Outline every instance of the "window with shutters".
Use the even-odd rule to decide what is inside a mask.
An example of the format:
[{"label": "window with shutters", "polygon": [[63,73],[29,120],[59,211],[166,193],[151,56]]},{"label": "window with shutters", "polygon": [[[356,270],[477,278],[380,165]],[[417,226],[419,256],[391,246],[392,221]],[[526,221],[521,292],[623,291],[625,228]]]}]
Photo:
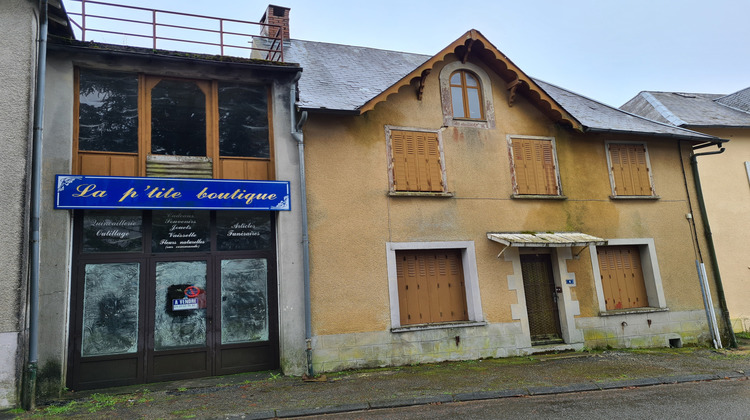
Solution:
[{"label": "window with shutters", "polygon": [[612,189],[612,197],[623,198],[636,197],[641,198],[645,197],[650,198],[656,198],[654,191],[647,148],[644,143],[607,143],[606,146],[608,151],[607,156],[609,167],[610,178]]},{"label": "window with shutters", "polygon": [[632,310],[636,311],[649,310],[666,310],[666,306],[653,238],[641,238],[639,239],[608,239],[608,246],[592,246],[590,249],[594,270],[600,313],[605,315],[609,311],[618,312]]},{"label": "window with shutters", "polygon": [[390,172],[389,176],[391,188],[391,192],[402,193],[446,193],[446,185],[440,132],[398,129],[393,127],[386,127],[386,134],[390,163]]},{"label": "window with shutters", "polygon": [[392,331],[397,332],[421,328],[445,328],[484,325],[479,290],[475,250],[473,241],[449,241],[447,242],[390,242],[386,244]]},{"label": "window with shutters", "polygon": [[400,318],[401,325],[425,324],[464,321],[468,320],[464,280],[460,250],[439,250],[400,251],[396,253],[396,267],[397,271]]},{"label": "window with shutters", "polygon": [[514,192],[514,196],[561,196],[561,192],[554,140],[552,138],[529,136],[508,136],[511,160],[511,166]]}]

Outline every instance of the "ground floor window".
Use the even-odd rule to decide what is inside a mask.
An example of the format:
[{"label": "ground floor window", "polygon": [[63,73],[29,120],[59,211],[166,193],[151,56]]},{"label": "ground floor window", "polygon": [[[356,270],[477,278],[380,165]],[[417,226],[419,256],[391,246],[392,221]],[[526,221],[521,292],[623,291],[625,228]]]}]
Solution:
[{"label": "ground floor window", "polygon": [[657,308],[666,308],[653,239],[615,239],[608,241],[608,246],[602,246],[592,247],[592,260],[596,262],[594,267],[595,277],[599,280],[596,284],[597,292],[600,302],[600,308],[601,312],[652,307]]},{"label": "ground floor window", "polygon": [[459,249],[398,251],[396,257],[400,316],[402,325],[463,321],[468,320],[465,289]]},{"label": "ground floor window", "polygon": [[420,243],[387,243],[392,326],[395,329],[414,326],[439,326],[443,324],[453,325],[457,322],[473,322],[482,320],[473,242],[425,242]]}]

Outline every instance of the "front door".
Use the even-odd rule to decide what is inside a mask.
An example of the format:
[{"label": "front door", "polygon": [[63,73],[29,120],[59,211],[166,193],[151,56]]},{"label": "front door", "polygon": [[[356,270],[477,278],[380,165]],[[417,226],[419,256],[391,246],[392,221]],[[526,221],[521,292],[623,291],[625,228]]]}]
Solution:
[{"label": "front door", "polygon": [[521,255],[520,257],[530,333],[532,345],[540,345],[558,343],[562,342],[558,308],[557,303],[558,298],[555,287],[550,254],[537,254],[535,255]]},{"label": "front door", "polygon": [[252,211],[93,211],[77,212],[75,233],[76,267],[72,297],[70,363],[68,386],[73,390],[271,369],[278,367],[278,341],[276,311],[275,241],[271,213]]}]

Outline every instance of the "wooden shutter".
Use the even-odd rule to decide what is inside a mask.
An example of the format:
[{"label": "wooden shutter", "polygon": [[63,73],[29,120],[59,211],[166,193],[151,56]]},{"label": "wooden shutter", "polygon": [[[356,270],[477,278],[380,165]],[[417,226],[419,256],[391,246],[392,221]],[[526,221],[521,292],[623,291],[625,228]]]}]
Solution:
[{"label": "wooden shutter", "polygon": [[551,140],[523,139],[513,138],[512,143],[517,194],[559,195],[553,147]]},{"label": "wooden shutter", "polygon": [[468,316],[460,250],[426,250],[424,251],[406,251],[398,252],[396,268],[397,272],[400,316],[401,325],[435,323],[467,320]]},{"label": "wooden shutter", "polygon": [[443,192],[444,188],[442,180],[442,168],[438,138],[436,133],[402,131],[392,130],[391,135],[391,144],[394,190],[401,191]]},{"label": "wooden shutter", "polygon": [[649,196],[653,195],[649,170],[646,159],[646,149],[644,144],[609,144],[609,148],[611,163],[611,169],[614,180],[615,188],[615,195],[630,196]]},{"label": "wooden shutter", "polygon": [[605,301],[607,310],[635,308],[648,306],[648,298],[644,281],[639,248],[635,246],[609,246],[597,248],[600,272]]}]

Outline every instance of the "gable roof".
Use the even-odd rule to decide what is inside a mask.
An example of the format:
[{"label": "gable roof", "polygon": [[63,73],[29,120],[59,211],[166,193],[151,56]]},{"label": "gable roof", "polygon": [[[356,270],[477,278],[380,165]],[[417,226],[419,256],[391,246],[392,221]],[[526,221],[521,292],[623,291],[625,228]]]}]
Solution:
[{"label": "gable roof", "polygon": [[750,87],[729,95],[673,92],[643,91],[620,107],[620,109],[658,121],[665,123],[683,127],[696,126],[721,127],[750,127]]},{"label": "gable roof", "polygon": [[297,104],[301,109],[318,111],[363,114],[403,87],[422,77],[438,77],[429,73],[433,66],[452,53],[464,58],[470,52],[483,61],[508,83],[518,83],[518,93],[523,95],[552,119],[579,131],[617,132],[676,137],[701,141],[714,141],[715,137],[649,120],[603,104],[548,83],[529,77],[476,30],[470,30],[433,56],[355,46],[292,39],[284,43],[285,60],[298,63],[304,68],[299,83],[299,96]]}]

